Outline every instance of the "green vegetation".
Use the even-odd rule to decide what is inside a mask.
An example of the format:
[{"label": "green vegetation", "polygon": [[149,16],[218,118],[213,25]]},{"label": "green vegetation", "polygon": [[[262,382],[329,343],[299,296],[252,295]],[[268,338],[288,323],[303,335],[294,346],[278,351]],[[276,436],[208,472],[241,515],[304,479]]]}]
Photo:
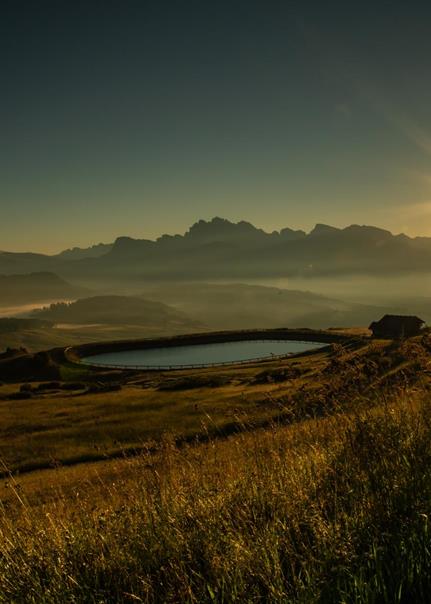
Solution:
[{"label": "green vegetation", "polygon": [[[431,474],[430,341],[425,337],[400,343],[378,342],[347,350],[335,344],[329,352],[247,367],[174,374],[143,374],[99,373],[97,383],[122,384],[118,392],[92,393],[87,380],[67,391],[63,382],[26,385],[29,400],[8,400],[18,386],[5,384],[1,389],[0,417],[2,453],[11,469],[25,468],[31,459],[53,468],[9,477],[0,484],[0,602],[66,603],[73,602],[238,602],[405,603],[426,602],[431,585],[431,546],[428,527],[431,510]],[[91,457],[91,450],[106,461],[65,466]]]}]

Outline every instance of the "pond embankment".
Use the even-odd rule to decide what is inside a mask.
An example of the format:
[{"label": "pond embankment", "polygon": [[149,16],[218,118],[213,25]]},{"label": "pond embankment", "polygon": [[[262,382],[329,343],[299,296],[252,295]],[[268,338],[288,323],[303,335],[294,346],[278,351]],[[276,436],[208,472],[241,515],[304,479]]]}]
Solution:
[{"label": "pond embankment", "polygon": [[[272,340],[277,341],[288,340],[329,344],[335,343],[346,344],[358,340],[358,338],[335,332],[323,330],[277,328],[279,329],[259,329],[200,333],[148,339],[125,340],[84,344],[67,348],[64,353],[67,360],[74,363],[79,363],[82,359],[101,354],[137,350],[141,350],[220,343],[259,340]],[[86,364],[92,365],[87,359]]]}]

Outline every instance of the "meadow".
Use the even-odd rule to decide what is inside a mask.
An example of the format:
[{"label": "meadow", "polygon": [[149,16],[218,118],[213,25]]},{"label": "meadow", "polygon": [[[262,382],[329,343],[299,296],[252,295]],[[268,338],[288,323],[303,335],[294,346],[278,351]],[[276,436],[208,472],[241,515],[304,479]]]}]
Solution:
[{"label": "meadow", "polygon": [[[22,405],[19,417],[29,423],[19,426],[17,416],[2,433],[2,454],[14,450],[3,471],[13,470],[1,483],[0,554],[0,602],[377,602],[425,602],[431,586],[429,524],[431,509],[431,425],[428,339],[399,343],[381,342],[362,346],[347,352],[336,346],[326,352],[278,363],[194,374],[128,376],[117,393],[88,393],[60,397],[55,393],[1,402],[4,421],[10,412],[3,405]],[[106,459],[92,463],[90,453],[96,437]],[[46,464],[42,444],[50,449],[57,440],[56,463]],[[17,474],[38,454],[41,469]],[[111,443],[114,426],[121,436],[122,456]],[[71,413],[65,425],[55,423],[55,412]],[[34,449],[25,451],[22,434],[30,435]],[[75,463],[77,442],[87,443],[78,453],[86,463]],[[6,397],[17,385],[3,385],[2,394]],[[96,416],[103,411],[103,424],[96,429]],[[126,428],[137,431],[129,439]]]},{"label": "meadow", "polygon": [[[189,440],[204,434],[231,431],[243,421],[265,421],[280,413],[283,407],[280,396],[291,395],[306,384],[314,391],[316,385],[309,383],[311,375],[319,372],[327,362],[324,354],[315,356],[312,364],[308,359],[279,363],[277,367],[272,363],[235,368],[136,374],[124,378],[121,372],[110,371],[98,373],[96,382],[76,381],[77,377],[86,379],[89,370],[84,367],[81,375],[73,368],[63,368],[63,374],[69,381],[19,384],[4,384],[0,389],[0,456],[11,471],[26,470],[122,455],[128,451],[133,452],[147,446],[148,442],[158,440],[167,432]],[[280,382],[272,380],[269,374],[274,371],[279,374]]]}]

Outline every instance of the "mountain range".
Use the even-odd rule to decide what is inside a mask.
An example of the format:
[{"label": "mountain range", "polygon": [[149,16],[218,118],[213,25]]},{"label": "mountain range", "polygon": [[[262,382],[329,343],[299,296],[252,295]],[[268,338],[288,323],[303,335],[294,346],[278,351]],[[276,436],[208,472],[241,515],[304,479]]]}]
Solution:
[{"label": "mountain range", "polygon": [[404,234],[394,235],[389,231],[371,226],[350,225],[344,229],[318,223],[309,233],[288,228],[269,233],[244,221],[236,223],[217,217],[209,221],[200,220],[191,226],[184,235],[164,235],[155,240],[137,239],[123,236],[108,244],[98,244],[89,248],[73,248],[52,256],[30,253],[0,252],[0,274],[13,274],[40,271],[54,271],[62,277],[87,278],[144,278],[149,280],[231,278],[281,276],[285,277],[361,273],[368,274],[393,273],[403,271],[428,271],[431,266],[431,237],[409,237]]}]

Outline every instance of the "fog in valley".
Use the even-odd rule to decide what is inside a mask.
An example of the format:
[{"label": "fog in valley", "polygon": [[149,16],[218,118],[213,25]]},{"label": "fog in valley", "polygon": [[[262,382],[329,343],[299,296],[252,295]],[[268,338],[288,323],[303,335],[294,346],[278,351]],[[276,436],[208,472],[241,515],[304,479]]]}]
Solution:
[{"label": "fog in valley", "polygon": [[[243,282],[221,281],[208,282],[192,281],[93,283],[92,290],[87,285],[85,297],[42,298],[37,288],[29,291],[29,298],[35,301],[24,304],[18,295],[16,305],[11,305],[10,294],[7,303],[0,303],[0,337],[3,346],[24,346],[34,350],[80,342],[125,338],[146,337],[210,330],[286,327],[326,328],[333,327],[366,327],[385,313],[400,314],[416,314],[431,323],[431,280],[429,274],[382,277],[354,275],[335,278],[305,279],[286,278],[268,279],[252,279]],[[29,326],[24,322],[16,321],[12,330],[7,317],[37,319],[41,324]]]},{"label": "fog in valley", "polygon": [[[233,223],[216,217],[210,221],[199,220],[183,235],[164,235],[154,241],[119,237],[113,244],[95,245],[87,249],[74,248],[56,255],[0,253],[0,330],[2,347],[17,345],[37,349],[89,341],[128,338],[141,338],[213,330],[288,327],[303,327],[315,329],[365,327],[386,313],[416,315],[431,323],[431,238],[412,238],[373,227],[352,225],[343,229],[318,224],[310,233],[285,228],[269,234],[246,222]],[[19,320],[31,318],[38,322],[30,324]]]}]

